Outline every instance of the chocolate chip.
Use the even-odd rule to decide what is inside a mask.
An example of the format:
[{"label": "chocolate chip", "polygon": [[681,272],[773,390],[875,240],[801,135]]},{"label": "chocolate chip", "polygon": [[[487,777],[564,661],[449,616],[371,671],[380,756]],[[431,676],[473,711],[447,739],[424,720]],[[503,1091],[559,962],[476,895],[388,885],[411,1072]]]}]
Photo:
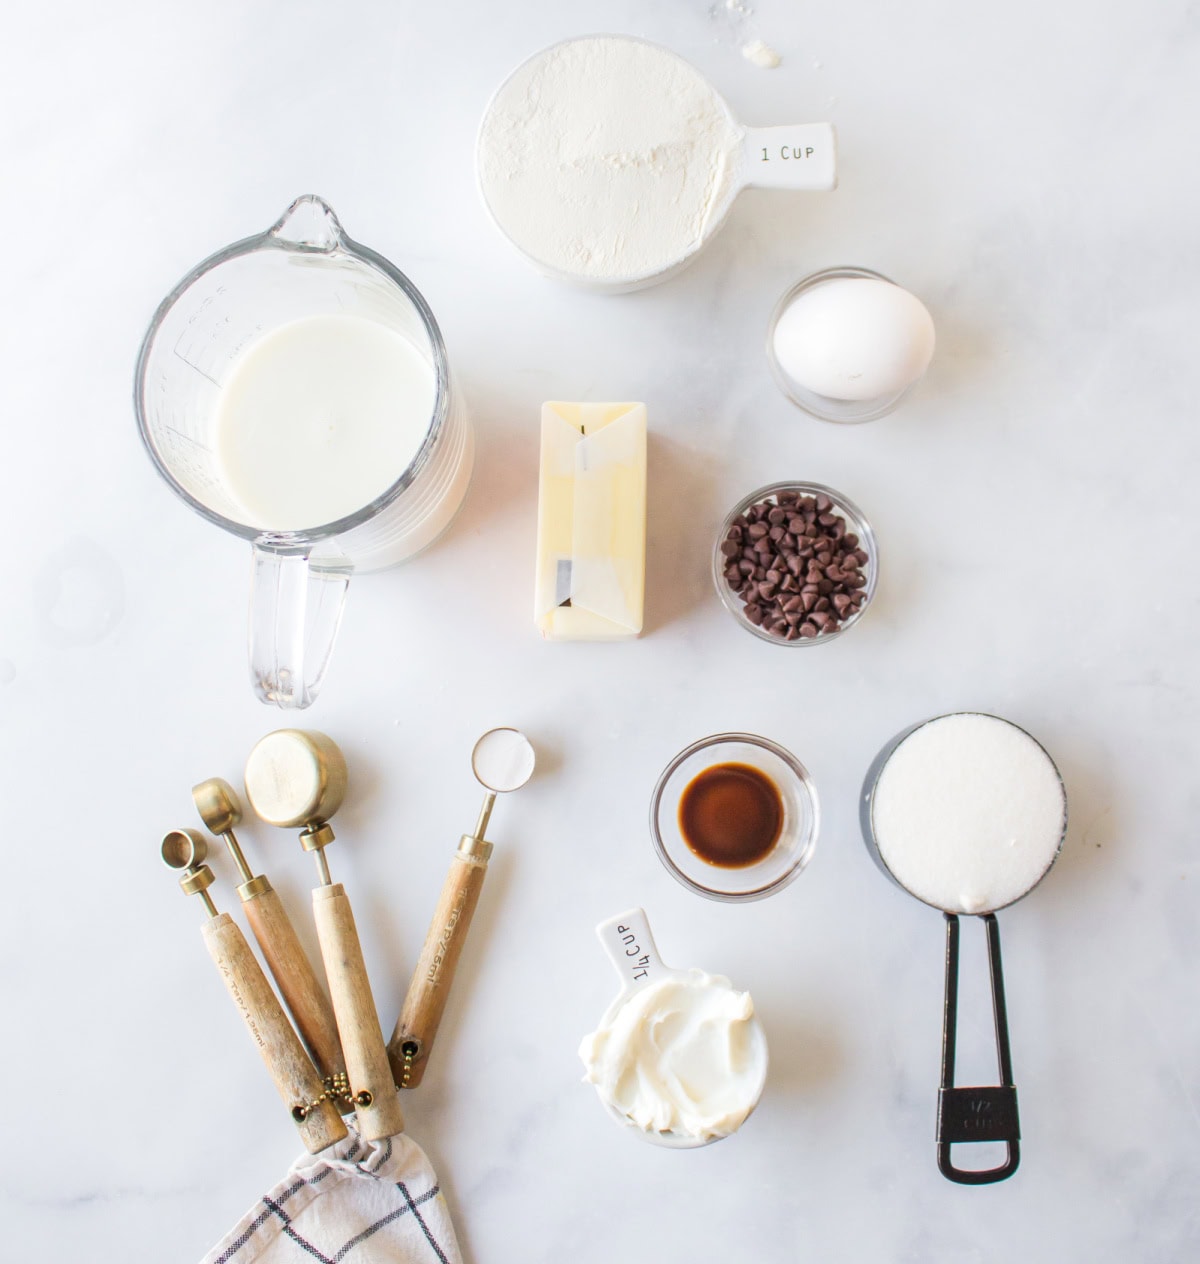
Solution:
[{"label": "chocolate chip", "polygon": [[814,497],[787,490],[748,507],[731,525],[719,549],[724,580],[741,600],[747,620],[779,639],[791,640],[829,635],[855,616],[864,603],[867,578],[862,572],[870,558],[830,498],[822,494]]}]

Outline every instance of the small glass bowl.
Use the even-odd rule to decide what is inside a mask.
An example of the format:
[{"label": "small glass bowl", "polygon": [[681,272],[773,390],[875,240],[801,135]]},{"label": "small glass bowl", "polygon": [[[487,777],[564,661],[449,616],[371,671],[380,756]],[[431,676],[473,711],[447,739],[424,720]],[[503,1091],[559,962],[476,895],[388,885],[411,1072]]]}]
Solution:
[{"label": "small glass bowl", "polygon": [[783,313],[801,293],[831,280],[847,278],[877,279],[895,285],[890,279],[872,270],[851,266],[841,266],[826,269],[804,278],[786,292],[775,306],[768,325],[766,343],[766,353],[772,375],[783,394],[800,409],[822,420],[845,424],[856,424],[875,420],[893,411],[921,380],[914,381],[898,391],[868,400],[838,400],[809,390],[789,376],[778,362],[774,347],[776,327]]},{"label": "small glass bowl", "polygon": [[[878,567],[878,549],[872,528],[860,509],[843,494],[825,485],[792,481],[784,481],[762,487],[739,501],[724,519],[713,547],[712,562],[712,578],[721,602],[742,627],[761,639],[775,645],[790,647],[823,645],[834,640],[859,622],[871,603],[877,585]],[[858,535],[860,548],[869,555],[864,570],[866,580],[863,603],[857,612],[830,632],[822,632],[816,637],[802,637],[789,641],[773,635],[747,618],[741,598],[729,585],[724,573],[728,563],[721,552],[721,546],[734,522],[751,506],[785,491],[794,491],[803,496],[825,495],[832,501],[834,510],[845,519],[848,531]]]},{"label": "small glass bowl", "polygon": [[[819,816],[816,790],[805,767],[784,748],[765,738],[743,733],[724,733],[706,737],[686,748],[670,762],[656,784],[651,800],[650,821],[652,841],[663,864],[674,878],[693,892],[714,900],[730,902],[752,901],[771,895],[795,879],[808,863],[815,848]],[[689,848],[679,825],[680,800],[687,786],[704,770],[725,763],[748,764],[765,774],[778,789],[785,810],[779,839],[764,859],[745,867],[729,868],[707,863]]]}]

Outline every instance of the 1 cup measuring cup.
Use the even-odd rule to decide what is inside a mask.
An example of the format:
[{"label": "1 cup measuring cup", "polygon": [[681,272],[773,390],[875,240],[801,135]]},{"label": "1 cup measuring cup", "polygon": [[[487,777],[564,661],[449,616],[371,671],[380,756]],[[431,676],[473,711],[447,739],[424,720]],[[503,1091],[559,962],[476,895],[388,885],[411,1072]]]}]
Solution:
[{"label": "1 cup measuring cup", "polygon": [[[884,746],[867,772],[860,802],[860,826],[871,857],[888,878],[908,894],[942,911],[947,925],[942,1069],[937,1122],[937,1165],[946,1178],[961,1184],[988,1184],[1011,1176],[1018,1166],[1020,1129],[1010,1052],[997,911],[1023,898],[1042,880],[1059,855],[1066,831],[1067,805],[1062,777],[1044,748],[1018,725],[985,713],[962,712],[939,716],[908,728]],[[970,1087],[955,1085],[960,915],[979,916],[986,927],[999,1085]],[[1004,1161],[991,1168],[962,1168],[951,1157],[954,1144],[996,1142],[1005,1147]]]},{"label": "1 cup measuring cup", "polygon": [[585,1038],[580,1048],[588,1082],[593,1083],[608,1114],[643,1140],[668,1148],[692,1149],[720,1140],[736,1131],[757,1105],[765,1084],[768,1062],[766,1039],[748,993],[735,991],[728,979],[698,970],[677,970],[667,967],[659,956],[644,910],[637,907],[601,923],[596,932],[620,979],[620,991],[605,1012],[596,1031]]},{"label": "1 cup measuring cup", "polygon": [[[433,314],[410,280],[379,254],[347,237],[332,209],[313,194],[298,198],[268,231],[233,244],[197,265],[160,304],[142,345],[136,367],[134,403],[141,438],[159,474],[177,496],[208,521],[250,542],[254,558],[248,646],[252,683],[259,700],[285,708],[306,708],[317,694],[327,668],[350,575],[390,567],[422,550],[448,526],[465,496],[473,461],[473,440],[467,416],[451,385],[445,348]],[[428,380],[432,408],[418,414],[412,456],[378,472],[380,492],[329,521],[311,525],[258,521],[234,495],[227,467],[217,447],[222,395],[242,357],[268,337],[304,319],[353,316],[389,337],[398,337]],[[286,477],[270,468],[264,477]]]},{"label": "1 cup measuring cup", "polygon": [[485,111],[475,148],[478,182],[485,207],[502,235],[544,275],[605,293],[629,292],[663,281],[689,264],[720,229],[742,188],[824,191],[836,188],[836,151],[833,127],[827,123],[748,127],[738,121],[725,101],[693,65],[664,47],[635,37],[600,34],[568,39],[532,55],[499,86]]}]

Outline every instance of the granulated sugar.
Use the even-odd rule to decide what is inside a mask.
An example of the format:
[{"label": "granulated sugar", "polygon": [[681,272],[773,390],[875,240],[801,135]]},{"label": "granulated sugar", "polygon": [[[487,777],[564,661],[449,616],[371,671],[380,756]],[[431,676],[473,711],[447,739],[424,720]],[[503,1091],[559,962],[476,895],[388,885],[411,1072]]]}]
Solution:
[{"label": "granulated sugar", "polygon": [[878,778],[872,805],[872,824],[880,856],[895,878],[915,896],[945,911],[972,914],[998,909],[1021,897],[1037,883],[1057,856],[1066,823],[1066,795],[1055,766],[1041,746],[1020,728],[996,717],[982,714],[953,714],[930,721],[910,734],[893,752]]},{"label": "granulated sugar", "polygon": [[482,124],[478,148],[479,183],[491,213],[516,246],[542,267],[568,277],[605,284],[629,282],[659,274],[698,249],[730,189],[741,135],[715,91],[690,64],[666,50],[628,37],[598,36],[572,40],[546,50],[521,67],[499,90]]}]

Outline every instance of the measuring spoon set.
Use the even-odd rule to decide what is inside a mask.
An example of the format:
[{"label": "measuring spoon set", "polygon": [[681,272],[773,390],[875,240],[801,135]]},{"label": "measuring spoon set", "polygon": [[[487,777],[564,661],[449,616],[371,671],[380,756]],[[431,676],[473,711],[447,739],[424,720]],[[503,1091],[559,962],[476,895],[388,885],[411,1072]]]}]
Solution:
[{"label": "measuring spoon set", "polygon": [[241,880],[236,889],[247,919],[280,996],[276,995],[237,923],[216,907],[208,890],[216,879],[206,860],[209,845],[196,829],[172,830],[161,842],[162,861],[180,872],[183,893],[199,895],[207,912],[201,936],[308,1150],[314,1154],[348,1135],[342,1114],[354,1110],[357,1132],[368,1141],[400,1133],[405,1125],[397,1087],[414,1088],[422,1079],[493,850],[485,835],[497,794],[517,789],[532,776],[536,759],[528,739],[515,728],[489,730],[476,744],[471,767],[487,794],[473,833],[462,835],[390,1042],[385,1044],[348,893],[332,878],[324,849],[336,838],[330,820],[344,801],[348,780],[345,758],[333,739],[312,730],[283,729],[267,735],[252,749],[245,768],[246,799],[262,821],[283,828],[298,828],[301,847],[314,855],[319,883],[313,888],[313,915],[328,989],[320,982],[277,893],[266,876],[253,874],[234,832],[243,817],[240,799],[229,783],[215,777],[193,786],[193,800],[204,825],[224,840]]}]

